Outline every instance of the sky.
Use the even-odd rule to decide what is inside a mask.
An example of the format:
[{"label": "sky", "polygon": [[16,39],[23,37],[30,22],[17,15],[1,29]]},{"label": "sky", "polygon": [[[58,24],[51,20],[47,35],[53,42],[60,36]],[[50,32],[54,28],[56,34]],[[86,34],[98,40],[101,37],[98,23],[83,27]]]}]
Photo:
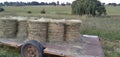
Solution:
[{"label": "sky", "polygon": [[[73,0],[0,0],[0,2],[6,2],[4,1],[13,2],[17,2],[15,1],[21,2],[19,1],[26,2],[36,1],[41,2],[55,2],[60,1],[60,3],[61,3],[65,2],[63,3],[70,2],[75,1]],[[120,0],[100,0],[101,2],[108,3],[120,3]]]}]

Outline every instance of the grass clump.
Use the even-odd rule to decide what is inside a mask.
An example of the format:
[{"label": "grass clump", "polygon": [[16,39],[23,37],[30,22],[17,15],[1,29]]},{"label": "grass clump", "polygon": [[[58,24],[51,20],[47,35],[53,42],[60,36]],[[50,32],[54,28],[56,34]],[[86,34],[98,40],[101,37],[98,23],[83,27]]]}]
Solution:
[{"label": "grass clump", "polygon": [[5,46],[0,46],[0,57],[21,57],[20,52],[16,49],[11,47]]},{"label": "grass clump", "polygon": [[30,14],[33,12],[29,11],[26,13]]}]

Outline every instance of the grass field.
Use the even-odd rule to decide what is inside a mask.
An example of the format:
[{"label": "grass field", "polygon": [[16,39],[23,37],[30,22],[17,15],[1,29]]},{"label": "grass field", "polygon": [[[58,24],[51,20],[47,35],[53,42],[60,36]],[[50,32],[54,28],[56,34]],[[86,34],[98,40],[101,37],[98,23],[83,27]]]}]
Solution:
[{"label": "grass field", "polygon": [[[120,11],[120,6],[112,7],[114,6],[106,6],[107,12],[107,14],[110,16],[96,17],[91,17],[83,16],[71,15],[71,7],[69,6],[61,7],[63,6],[28,6],[20,7],[22,6],[18,7],[15,6],[11,7],[3,7],[5,8],[5,12],[0,12],[0,16],[26,16],[30,17],[28,16],[44,17],[55,18],[59,19],[63,18],[68,19],[81,19],[82,21],[81,29],[81,33],[83,34],[98,35],[100,38],[105,54],[106,57],[120,57],[120,13],[119,9]],[[21,57],[20,54],[21,53],[17,50],[14,50],[14,48],[9,48],[5,46],[1,46],[0,49],[0,57]],[[45,9],[47,14],[40,14],[40,12],[43,8]],[[32,11],[32,13],[30,14],[27,13],[27,11]]]},{"label": "grass field", "polygon": [[[23,16],[27,16],[25,15],[30,16],[28,15],[37,16],[41,16],[40,12],[43,8],[44,10],[45,8],[47,15],[52,15],[50,14],[54,15],[58,14],[56,15],[71,15],[71,6],[63,6],[65,7],[61,6],[12,6],[14,7],[9,6],[5,6],[2,8],[5,8],[5,12],[1,13],[0,14],[1,15],[8,15],[12,16],[10,15],[17,16],[21,16],[19,15]],[[107,10],[107,13],[110,15],[120,15],[120,11],[118,10],[120,10],[120,6],[114,6],[116,7],[112,6],[106,6]],[[30,11],[33,13],[31,14],[27,15],[29,14],[26,12]]]}]

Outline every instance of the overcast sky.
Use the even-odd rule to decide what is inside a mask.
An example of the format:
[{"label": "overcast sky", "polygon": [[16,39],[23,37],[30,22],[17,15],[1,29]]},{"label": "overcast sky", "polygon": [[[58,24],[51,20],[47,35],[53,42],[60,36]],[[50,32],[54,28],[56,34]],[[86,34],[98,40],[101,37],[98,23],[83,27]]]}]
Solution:
[{"label": "overcast sky", "polygon": [[[13,2],[17,2],[15,1],[21,2],[19,1],[28,2],[34,1],[43,2],[53,2],[60,1],[60,3],[67,2],[71,2],[75,0],[0,0],[0,2],[6,2],[4,1]],[[102,2],[109,3],[113,3],[111,2],[116,3],[120,3],[120,0],[99,0]]]}]

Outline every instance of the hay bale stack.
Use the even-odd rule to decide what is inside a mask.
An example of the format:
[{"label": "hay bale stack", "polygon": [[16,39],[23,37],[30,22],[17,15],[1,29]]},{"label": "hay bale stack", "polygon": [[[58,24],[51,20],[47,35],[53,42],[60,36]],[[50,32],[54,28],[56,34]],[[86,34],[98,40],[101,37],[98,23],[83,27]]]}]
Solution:
[{"label": "hay bale stack", "polygon": [[49,24],[48,33],[48,38],[50,42],[63,42],[64,40],[64,21],[62,20],[51,20]]},{"label": "hay bale stack", "polygon": [[1,38],[15,38],[16,37],[17,27],[17,20],[15,19],[1,19],[0,22],[0,30]]},{"label": "hay bale stack", "polygon": [[28,29],[28,25],[27,20],[23,19],[24,20],[18,20],[18,27],[17,38],[24,38],[22,39],[27,38],[28,32],[27,27]]},{"label": "hay bale stack", "polygon": [[66,37],[66,39],[65,37],[66,41],[70,42],[74,42],[79,40],[80,38],[80,29],[81,21],[79,20],[66,20],[66,27],[65,25],[66,29],[65,28],[66,31],[66,35],[65,33]]},{"label": "hay bale stack", "polygon": [[47,34],[47,28],[48,22],[44,20],[31,20],[29,21],[28,22],[28,37],[30,40],[34,40],[32,39],[36,40],[40,41],[38,42],[45,43],[46,42]]}]

